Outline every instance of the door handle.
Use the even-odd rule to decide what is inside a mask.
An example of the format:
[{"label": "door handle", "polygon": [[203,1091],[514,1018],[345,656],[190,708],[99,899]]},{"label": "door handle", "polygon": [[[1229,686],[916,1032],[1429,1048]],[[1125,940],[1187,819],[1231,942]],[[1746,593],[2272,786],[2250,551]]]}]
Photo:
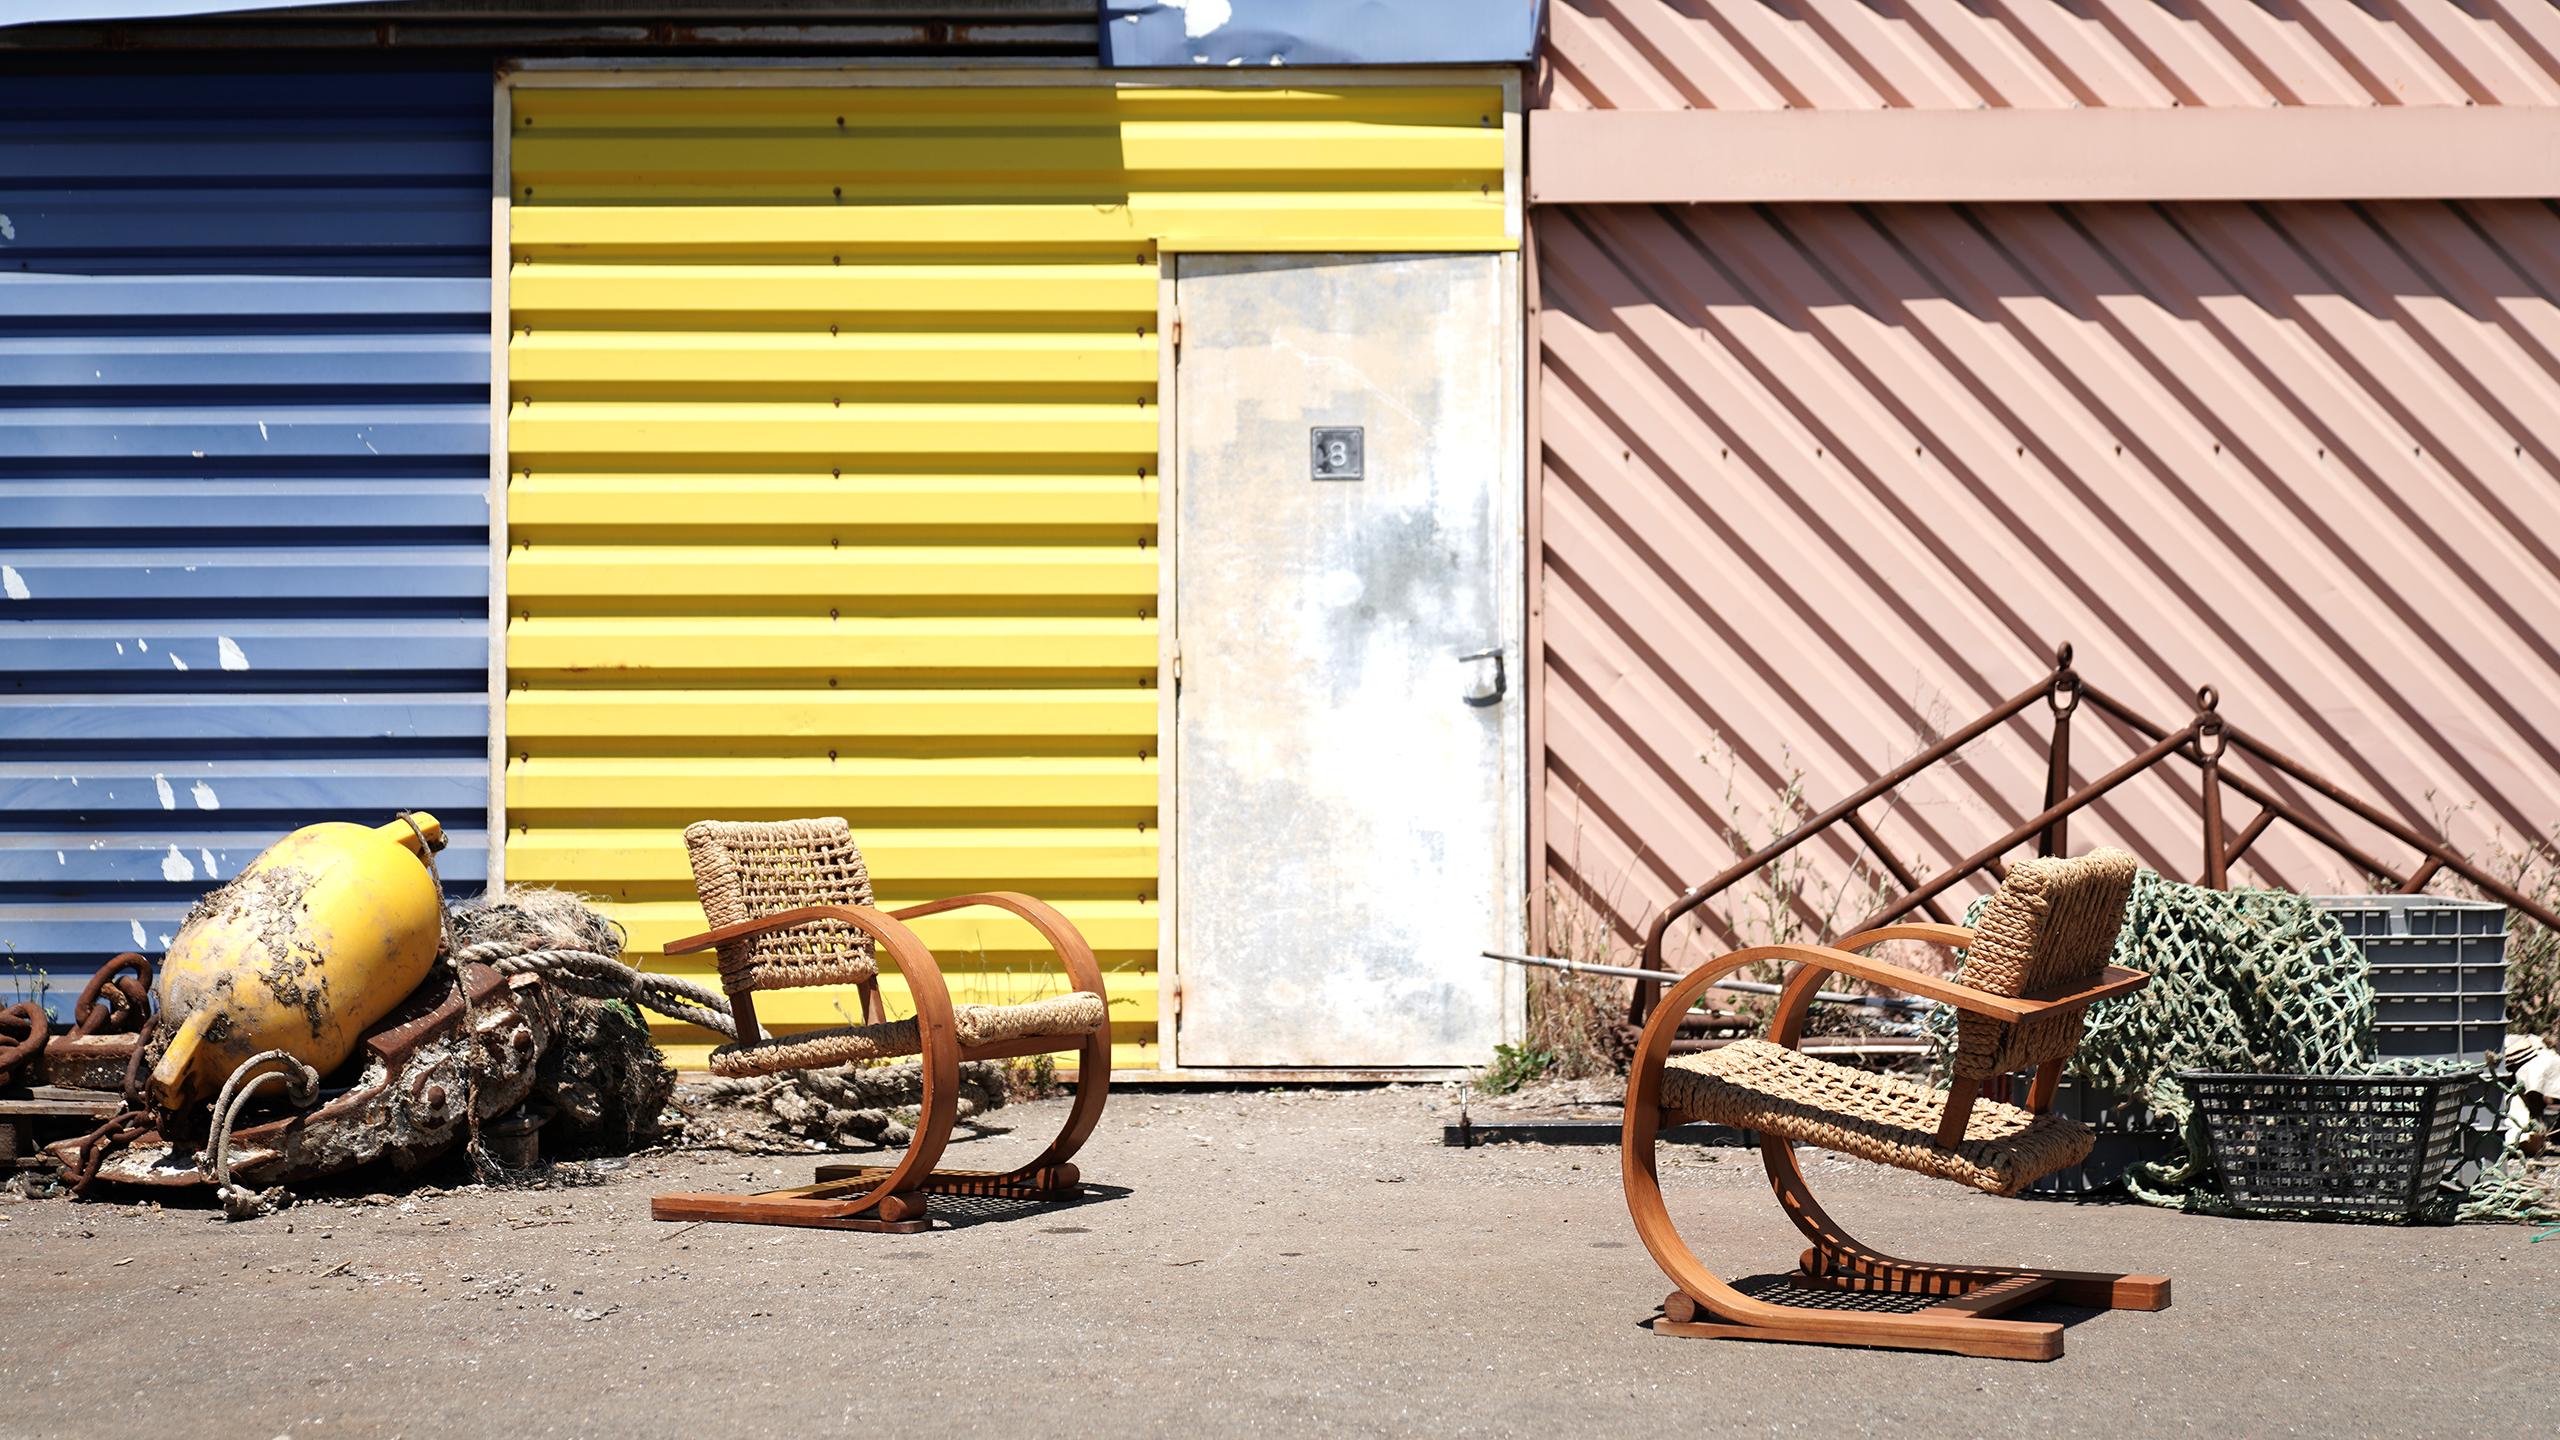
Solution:
[{"label": "door handle", "polygon": [[1489,693],[1464,695],[1464,702],[1470,706],[1481,708],[1499,704],[1507,694],[1507,677],[1504,650],[1498,646],[1460,655],[1459,659],[1464,662],[1472,662],[1490,660],[1492,664],[1492,688]]}]

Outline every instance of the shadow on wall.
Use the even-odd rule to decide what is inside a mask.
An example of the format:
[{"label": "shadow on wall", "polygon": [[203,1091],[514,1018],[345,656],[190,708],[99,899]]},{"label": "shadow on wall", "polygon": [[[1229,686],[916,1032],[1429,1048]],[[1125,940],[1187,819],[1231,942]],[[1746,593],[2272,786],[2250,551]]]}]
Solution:
[{"label": "shadow on wall", "polygon": [[[1636,928],[1663,899],[1747,851],[1759,817],[1826,803],[2030,682],[2067,637],[2092,681],[2174,724],[2200,682],[2218,686],[2233,721],[2477,855],[2523,845],[2560,822],[2560,740],[2540,719],[2560,697],[2559,443],[2532,420],[2560,406],[2560,357],[2551,353],[2560,230],[2538,203],[1602,208],[1540,213],[1548,863],[1566,884]],[[1905,791],[1881,826],[1897,847],[1944,864],[2039,808],[2044,720],[2035,710]],[[2111,841],[2188,869],[2198,793],[2185,774],[2111,797],[2074,828],[2075,847]],[[2323,852],[2270,835],[2241,879],[2311,890],[2362,888]],[[2083,777],[2131,753],[2131,737],[2099,722],[2077,739]],[[1824,855],[1821,885],[1853,884],[1848,850]]]}]

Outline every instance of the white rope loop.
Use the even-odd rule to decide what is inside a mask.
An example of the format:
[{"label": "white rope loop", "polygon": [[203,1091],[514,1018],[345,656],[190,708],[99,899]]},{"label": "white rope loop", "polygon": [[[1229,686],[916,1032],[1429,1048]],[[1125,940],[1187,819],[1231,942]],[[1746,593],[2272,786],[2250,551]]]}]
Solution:
[{"label": "white rope loop", "polygon": [[[241,1220],[269,1213],[285,1198],[281,1186],[261,1193],[234,1184],[231,1178],[230,1144],[237,1118],[259,1087],[269,1080],[285,1079],[287,1101],[297,1107],[307,1107],[315,1097],[319,1072],[284,1049],[269,1049],[245,1060],[230,1073],[212,1106],[213,1127],[206,1147],[217,1192],[228,1220]],[[252,1074],[253,1069],[280,1060],[288,1068]]]}]

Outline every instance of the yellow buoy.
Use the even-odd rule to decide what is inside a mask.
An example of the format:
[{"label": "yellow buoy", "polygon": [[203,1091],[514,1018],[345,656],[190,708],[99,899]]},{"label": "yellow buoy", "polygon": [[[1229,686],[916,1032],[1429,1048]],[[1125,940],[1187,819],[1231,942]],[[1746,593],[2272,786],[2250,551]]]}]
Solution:
[{"label": "yellow buoy", "polygon": [[428,977],[439,948],[441,897],[425,858],[444,843],[439,823],[422,812],[376,828],[334,821],[301,828],[266,850],[191,915],[167,951],[157,978],[159,1015],[179,1028],[148,1082],[155,1102],[172,1111],[212,1096],[241,1063],[262,1051],[280,1048],[326,1075],[351,1055],[362,1034]]}]

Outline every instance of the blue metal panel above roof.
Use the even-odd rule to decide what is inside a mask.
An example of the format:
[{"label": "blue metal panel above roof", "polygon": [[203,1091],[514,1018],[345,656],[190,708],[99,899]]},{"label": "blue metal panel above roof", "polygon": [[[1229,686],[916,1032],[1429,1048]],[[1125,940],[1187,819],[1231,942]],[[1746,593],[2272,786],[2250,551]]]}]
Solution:
[{"label": "blue metal panel above roof", "polygon": [[[1183,66],[1521,64],[1533,58],[1542,26],[1544,0],[1100,0],[1103,64],[1118,68]],[[753,6],[705,5],[697,16],[683,0],[638,0],[610,10],[557,12],[532,0],[522,0],[513,8],[556,22],[693,22],[691,44],[753,43],[757,32],[776,38],[799,26],[809,30],[799,43],[840,44],[855,38],[854,27],[898,21],[940,22],[940,29],[983,32],[1015,49],[1043,38],[1028,26],[1042,17],[967,5],[912,7],[849,0],[841,6],[806,4],[760,12]],[[128,21],[347,5],[345,0],[16,0],[0,17],[0,29],[40,23]],[[422,4],[413,7],[419,21],[432,22],[460,15],[485,26],[512,13],[504,3],[468,12]],[[364,5],[365,18],[400,19],[412,8],[390,0]],[[1003,40],[1008,21],[1015,21],[1020,33]],[[846,34],[825,35],[829,21]]]},{"label": "blue metal panel above roof", "polygon": [[195,897],[295,825],[332,818],[378,823],[400,807],[436,810],[453,838],[439,871],[458,889],[487,877],[489,75],[478,67],[450,72],[21,75],[0,88],[0,1000],[48,975],[54,1008],[98,962],[125,948],[158,953]]},{"label": "blue metal panel above roof", "polygon": [[1521,64],[1534,58],[1545,0],[1103,0],[1103,62],[1109,67],[1472,64]]}]

